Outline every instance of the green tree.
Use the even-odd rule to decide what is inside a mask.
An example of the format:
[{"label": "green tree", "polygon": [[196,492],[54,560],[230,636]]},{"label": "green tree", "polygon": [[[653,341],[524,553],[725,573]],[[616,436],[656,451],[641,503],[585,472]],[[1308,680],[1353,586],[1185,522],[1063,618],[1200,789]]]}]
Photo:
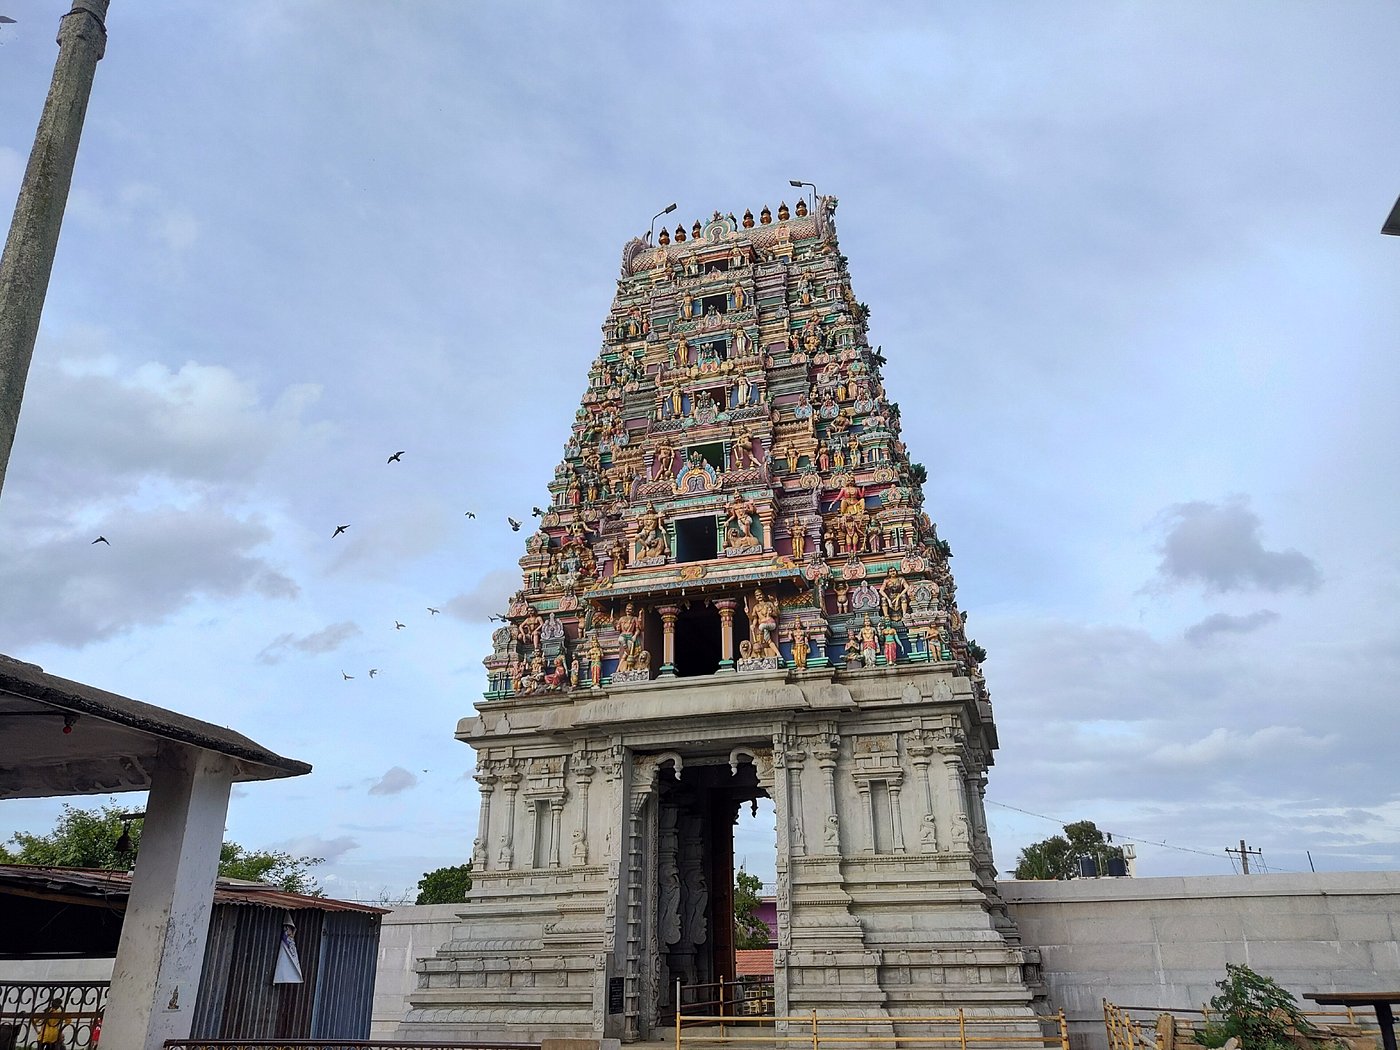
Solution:
[{"label": "green tree", "polygon": [[[66,803],[52,830],[45,834],[18,832],[8,841],[15,849],[0,848],[3,862],[59,867],[125,870],[134,862],[140,843],[142,820],[122,818],[123,810],[112,801],[97,809],[87,811]],[[288,891],[320,896],[322,891],[308,871],[324,861],[320,858],[293,856],[284,852],[248,850],[234,842],[225,842],[221,848],[219,870],[221,876],[270,883]],[[124,853],[116,848],[125,830],[131,847]]]},{"label": "green tree", "polygon": [[772,933],[767,924],[757,917],[757,910],[761,902],[762,880],[757,876],[749,873],[741,867],[736,872],[733,898],[734,932],[735,947],[739,949],[767,948]]},{"label": "green tree", "polygon": [[1220,1046],[1231,1037],[1237,1038],[1241,1046],[1253,1050],[1285,1050],[1297,1044],[1290,1037],[1291,1031],[1312,1035],[1316,1030],[1303,1015],[1294,996],[1272,980],[1243,965],[1226,963],[1226,978],[1216,984],[1221,992],[1210,999],[1209,1006],[1212,1015],[1206,1036],[1211,1046]]},{"label": "green tree", "polygon": [[1077,877],[1079,858],[1087,856],[1094,860],[1100,873],[1106,872],[1110,858],[1123,859],[1122,848],[1108,844],[1104,835],[1092,821],[1084,820],[1064,825],[1064,835],[1055,835],[1025,847],[1020,853],[1014,874],[1016,879],[1047,880],[1067,880]]},{"label": "green tree", "polygon": [[468,860],[465,864],[436,869],[426,873],[417,885],[419,890],[415,903],[419,905],[453,903],[465,903],[472,884],[472,862]]}]

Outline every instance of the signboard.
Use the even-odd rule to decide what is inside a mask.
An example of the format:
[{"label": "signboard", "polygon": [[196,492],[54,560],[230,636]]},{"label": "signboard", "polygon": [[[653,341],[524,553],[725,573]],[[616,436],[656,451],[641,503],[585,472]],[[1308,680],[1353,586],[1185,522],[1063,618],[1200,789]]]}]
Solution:
[{"label": "signboard", "polygon": [[624,1009],[624,976],[608,978],[608,993],[607,1010],[608,1014],[622,1014]]}]

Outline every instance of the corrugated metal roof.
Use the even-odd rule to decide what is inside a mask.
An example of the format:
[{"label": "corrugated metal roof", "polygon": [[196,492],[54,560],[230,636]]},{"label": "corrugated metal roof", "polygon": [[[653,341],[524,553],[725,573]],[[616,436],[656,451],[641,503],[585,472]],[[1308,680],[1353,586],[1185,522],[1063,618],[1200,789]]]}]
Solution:
[{"label": "corrugated metal roof", "polygon": [[[124,905],[130,890],[130,874],[118,871],[22,865],[0,865],[0,893],[9,888],[40,897],[77,897]],[[288,910],[311,909],[329,912],[358,912],[384,914],[392,909],[289,892],[266,884],[237,879],[219,878],[216,884],[213,900],[215,904],[231,904]]]}]

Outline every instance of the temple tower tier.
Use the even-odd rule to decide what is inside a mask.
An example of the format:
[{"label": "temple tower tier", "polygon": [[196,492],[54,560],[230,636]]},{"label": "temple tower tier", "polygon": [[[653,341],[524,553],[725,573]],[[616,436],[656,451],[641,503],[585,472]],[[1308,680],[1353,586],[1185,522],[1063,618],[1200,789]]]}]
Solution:
[{"label": "temple tower tier", "polygon": [[775,997],[778,1016],[839,1008],[872,1034],[902,1034],[901,1018],[966,1011],[1029,1018],[1036,953],[1023,947],[997,891],[982,797],[997,738],[978,645],[967,638],[948,562],[951,552],[923,509],[924,467],[910,462],[866,326],[835,238],[835,198],[817,196],[812,207],[729,215],[626,245],[617,294],[537,532],[526,541],[522,579],[486,660],[488,690],[456,735],[476,751],[481,800],[471,897],[456,938],[425,960],[399,1037],[528,1040],[557,1036],[648,1040],[699,987],[734,976],[733,823],[740,804],[768,797],[777,811]]}]

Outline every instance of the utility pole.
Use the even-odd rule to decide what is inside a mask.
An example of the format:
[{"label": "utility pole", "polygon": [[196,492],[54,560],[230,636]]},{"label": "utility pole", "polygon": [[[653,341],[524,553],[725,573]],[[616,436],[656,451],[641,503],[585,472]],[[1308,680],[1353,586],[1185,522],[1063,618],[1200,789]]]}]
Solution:
[{"label": "utility pole", "polygon": [[69,191],[81,133],[96,68],[106,49],[105,18],[110,0],[73,0],[71,10],[61,19],[57,39],[59,53],[0,263],[0,490],[3,486]]},{"label": "utility pole", "polygon": [[1241,862],[1242,874],[1246,876],[1250,874],[1249,865],[1249,857],[1252,855],[1262,857],[1262,850],[1256,849],[1248,848],[1244,839],[1240,839],[1238,849],[1226,848],[1227,854],[1238,854]]}]

